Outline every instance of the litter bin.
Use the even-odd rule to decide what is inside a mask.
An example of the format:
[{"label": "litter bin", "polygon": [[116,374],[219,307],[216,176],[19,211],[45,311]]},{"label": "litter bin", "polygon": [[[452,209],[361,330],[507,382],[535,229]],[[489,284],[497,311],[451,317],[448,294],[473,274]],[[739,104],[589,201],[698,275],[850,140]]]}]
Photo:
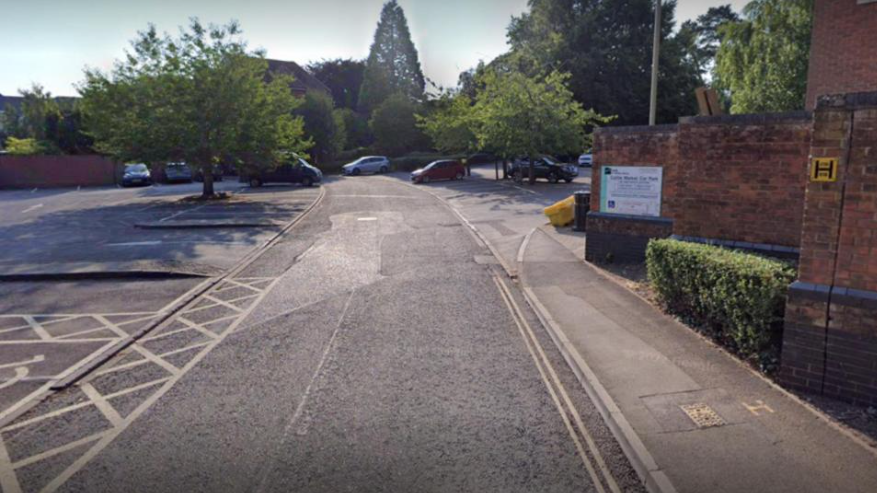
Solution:
[{"label": "litter bin", "polygon": [[586,231],[586,216],[590,209],[590,192],[579,191],[574,193],[575,200],[574,223],[574,230],[580,232]]},{"label": "litter bin", "polygon": [[574,218],[574,200],[573,195],[544,209],[544,213],[549,219],[552,225],[556,227],[560,227],[565,226],[573,222]]}]

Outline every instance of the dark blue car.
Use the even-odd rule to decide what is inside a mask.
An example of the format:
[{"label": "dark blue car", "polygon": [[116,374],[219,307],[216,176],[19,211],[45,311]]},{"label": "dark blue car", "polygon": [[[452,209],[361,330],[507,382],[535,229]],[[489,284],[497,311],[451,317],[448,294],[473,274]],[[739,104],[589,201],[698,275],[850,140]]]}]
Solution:
[{"label": "dark blue car", "polygon": [[304,186],[312,186],[322,181],[322,172],[317,168],[311,165],[301,158],[294,158],[292,161],[270,170],[262,170],[252,171],[247,174],[242,174],[242,181],[246,181],[252,187],[258,187],[266,183],[300,183]]}]

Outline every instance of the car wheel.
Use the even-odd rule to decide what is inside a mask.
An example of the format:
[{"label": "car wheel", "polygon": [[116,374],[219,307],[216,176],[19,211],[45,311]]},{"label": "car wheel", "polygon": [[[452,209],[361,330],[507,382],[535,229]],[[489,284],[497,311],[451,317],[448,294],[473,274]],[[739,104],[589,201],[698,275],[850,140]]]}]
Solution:
[{"label": "car wheel", "polygon": [[302,181],[302,185],[305,187],[311,187],[313,184],[313,182],[311,178],[309,177],[305,177]]},{"label": "car wheel", "polygon": [[388,168],[386,166],[382,166],[379,171],[379,173],[384,174],[388,172]]},{"label": "car wheel", "polygon": [[351,174],[354,176],[357,176],[361,174],[361,170],[359,168],[355,168],[355,170],[354,168]]},{"label": "car wheel", "polygon": [[251,178],[249,182],[250,186],[254,188],[260,187],[262,184],[261,180],[257,178]]},{"label": "car wheel", "polygon": [[567,183],[570,183],[574,180],[571,178],[566,178],[563,180]]},{"label": "car wheel", "polygon": [[430,181],[430,177],[428,176],[423,176],[421,179],[421,183],[429,183]]},{"label": "car wheel", "polygon": [[456,180],[462,180],[464,175],[461,172],[457,172],[454,178]]},{"label": "car wheel", "polygon": [[548,176],[548,181],[553,184],[558,183],[558,176],[554,173],[550,173]]}]

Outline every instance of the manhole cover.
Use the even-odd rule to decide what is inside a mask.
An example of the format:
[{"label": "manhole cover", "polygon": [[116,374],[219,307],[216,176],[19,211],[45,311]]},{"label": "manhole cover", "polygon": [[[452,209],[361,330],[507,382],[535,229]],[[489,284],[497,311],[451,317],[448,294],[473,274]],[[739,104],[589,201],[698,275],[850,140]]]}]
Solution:
[{"label": "manhole cover", "polygon": [[699,428],[705,428],[725,425],[725,421],[712,408],[705,404],[701,403],[696,403],[694,404],[682,405],[680,407]]}]

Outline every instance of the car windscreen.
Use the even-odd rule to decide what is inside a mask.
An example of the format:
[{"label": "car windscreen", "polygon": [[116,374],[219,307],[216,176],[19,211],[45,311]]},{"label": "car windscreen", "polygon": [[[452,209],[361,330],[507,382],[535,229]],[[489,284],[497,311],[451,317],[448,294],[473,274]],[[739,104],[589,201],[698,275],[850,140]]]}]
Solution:
[{"label": "car windscreen", "polygon": [[135,172],[140,173],[148,171],[146,165],[142,164],[136,164],[134,165],[127,165],[125,171],[128,172]]}]

